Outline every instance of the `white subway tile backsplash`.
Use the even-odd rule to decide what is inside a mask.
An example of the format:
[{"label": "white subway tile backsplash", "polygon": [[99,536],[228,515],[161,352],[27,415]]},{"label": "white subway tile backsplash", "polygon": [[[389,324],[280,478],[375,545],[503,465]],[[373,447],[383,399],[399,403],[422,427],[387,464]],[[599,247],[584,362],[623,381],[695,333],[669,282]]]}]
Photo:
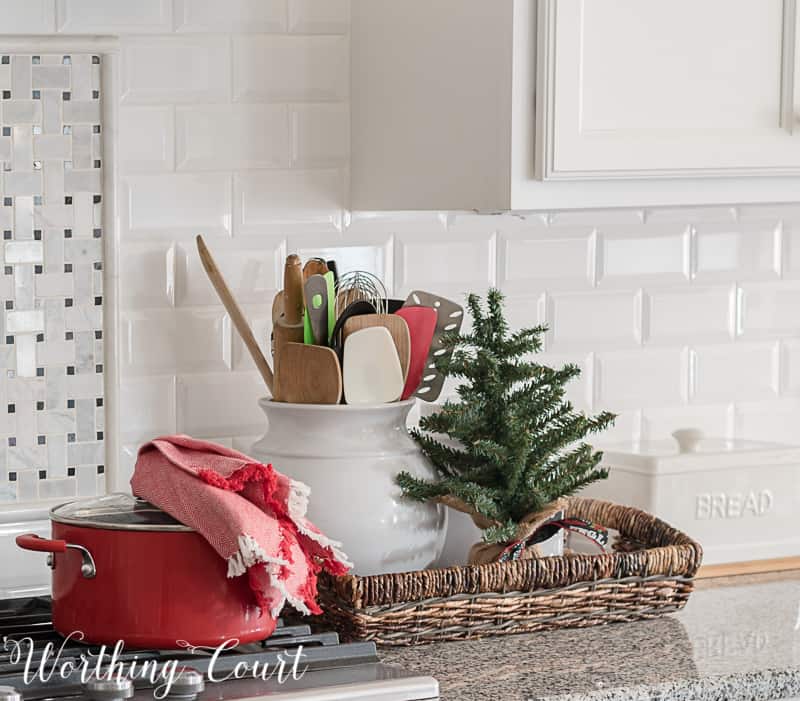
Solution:
[{"label": "white subway tile backsplash", "polygon": [[336,36],[292,36],[265,35],[255,37],[241,36],[234,39],[234,100],[248,102],[271,101],[300,102],[311,101],[337,101],[346,99],[348,95],[349,71],[349,55],[347,38]]},{"label": "white subway tile backsplash", "polygon": [[326,0],[322,3],[317,0],[288,0],[289,24],[289,32],[304,34],[345,34],[349,31],[350,11],[350,0]]},{"label": "white subway tile backsplash", "polygon": [[800,340],[787,340],[781,343],[781,367],[780,390],[783,395],[800,396]]},{"label": "white subway tile backsplash", "polygon": [[622,291],[614,292],[558,293],[547,296],[547,322],[549,329],[547,339],[549,349],[562,350],[611,348],[638,345],[641,339],[641,297],[635,292]]},{"label": "white subway tile backsplash", "polygon": [[99,33],[132,34],[151,32],[169,33],[172,29],[171,10],[172,0],[137,0],[133,2],[126,0],[57,0],[57,17],[58,31],[66,33]]},{"label": "white subway tile backsplash", "polygon": [[227,37],[207,35],[199,38],[181,37],[135,37],[125,38],[122,43],[121,88],[121,99],[123,103],[157,103],[164,104],[190,102],[226,102],[231,94],[230,42]]},{"label": "white subway tile backsplash", "polygon": [[332,231],[341,228],[344,202],[345,174],[341,170],[262,171],[238,172],[234,180],[234,207],[236,214],[236,233],[261,234],[265,232],[285,232],[287,227],[316,228]]},{"label": "white subway tile backsplash", "polygon": [[735,437],[748,440],[772,441],[795,446],[798,444],[797,431],[797,418],[800,414],[800,399],[788,399],[777,401],[747,402],[737,403],[735,418]]},{"label": "white subway tile backsplash", "polygon": [[152,234],[161,236],[190,235],[201,233],[210,235],[230,233],[231,229],[231,191],[230,176],[225,173],[199,173],[195,174],[174,174],[125,177],[121,183],[122,195],[120,205],[124,230],[133,234]]},{"label": "white subway tile backsplash", "polygon": [[705,346],[693,348],[690,353],[691,395],[692,401],[698,403],[711,403],[730,400],[744,401],[776,397],[778,390],[778,369],[779,349],[777,343],[731,343],[723,345]]},{"label": "white subway tile backsplash", "polygon": [[[283,270],[286,254],[286,243],[284,237],[239,237],[229,240],[206,237],[206,243],[227,283],[239,303],[244,304],[271,304],[275,292],[282,287]],[[220,302],[201,265],[194,241],[178,244],[176,252],[176,303],[181,306],[204,305],[220,306]]]},{"label": "white subway tile backsplash", "polygon": [[[269,303],[242,305],[241,309],[246,318],[261,349],[268,361],[272,365],[271,348],[272,316],[271,311],[271,298]],[[232,340],[232,370],[237,371],[255,371],[256,369],[249,352],[244,345],[239,335],[234,332]]]},{"label": "white subway tile backsplash", "polygon": [[156,436],[176,433],[176,380],[174,375],[138,377],[123,376],[119,390],[119,416],[120,436],[123,442],[128,443],[144,441]]},{"label": "white subway tile backsplash", "polygon": [[169,243],[147,242],[145,243],[125,243],[120,246],[119,266],[120,274],[120,307],[125,308],[140,308],[167,307],[174,304],[175,290],[175,245]]},{"label": "white subway tile backsplash", "polygon": [[596,406],[613,411],[643,407],[663,407],[679,405],[686,401],[687,374],[687,354],[683,348],[669,349],[650,349],[598,354],[596,373]]},{"label": "white subway tile backsplash", "polygon": [[693,276],[699,281],[720,280],[767,279],[777,277],[780,273],[781,228],[778,221],[768,220],[726,225],[708,224],[696,226],[694,246],[694,265]]},{"label": "white subway tile backsplash", "polygon": [[792,281],[788,282],[764,284],[745,283],[740,286],[741,306],[740,335],[746,338],[761,337],[800,336],[800,283]]},{"label": "white subway tile backsplash", "polygon": [[258,399],[269,394],[257,372],[182,375],[178,379],[178,431],[197,437],[257,434],[265,429],[265,418],[257,403]]},{"label": "white subway tile backsplash", "polygon": [[0,18],[2,18],[2,32],[6,34],[45,34],[52,33],[55,28],[55,0],[0,0]]},{"label": "white subway tile backsplash", "polygon": [[220,372],[231,368],[232,326],[223,309],[190,308],[173,310],[159,310],[151,309],[125,312],[121,315],[120,328],[121,367],[123,373],[129,376],[167,375],[179,372]]},{"label": "white subway tile backsplash", "polygon": [[127,173],[169,171],[174,169],[175,162],[174,111],[171,106],[128,106],[119,109],[119,153],[120,171]]},{"label": "white subway tile backsplash", "polygon": [[690,250],[689,246],[690,242],[688,226],[658,227],[641,228],[632,232],[618,233],[614,232],[608,233],[600,226],[598,237],[598,249],[599,261],[598,266],[599,284],[604,287],[628,287],[638,284],[678,284],[689,281]]},{"label": "white subway tile backsplash", "polygon": [[287,240],[287,250],[298,253],[304,261],[313,256],[336,261],[339,274],[359,270],[371,273],[381,279],[390,292],[393,287],[393,271],[392,267],[393,241],[391,236],[380,234],[371,237],[348,235],[333,236],[325,232],[324,234],[290,234]]},{"label": "white subway tile backsplash", "polygon": [[287,26],[287,13],[286,0],[226,0],[222,3],[217,0],[175,0],[175,21],[177,32],[226,33],[261,33],[284,32]]},{"label": "white subway tile backsplash", "polygon": [[291,167],[310,168],[326,168],[346,165],[349,158],[349,111],[345,103],[309,103],[295,105],[290,109],[291,141]]},{"label": "white subway tile backsplash", "polygon": [[444,295],[453,295],[453,300],[462,301],[464,294],[473,291],[481,291],[496,284],[496,238],[493,233],[481,235],[462,231],[424,230],[415,233],[401,232],[396,235],[395,270],[396,294],[403,298],[414,289],[435,290]]},{"label": "white subway tile backsplash", "polygon": [[652,409],[645,409],[642,413],[642,440],[666,440],[671,438],[673,432],[680,429],[691,428],[700,429],[706,436],[718,438],[732,438],[733,434],[735,417],[733,404],[722,404],[695,406],[686,406]]},{"label": "white subway tile backsplash", "polygon": [[176,152],[177,168],[181,170],[209,170],[267,168],[285,168],[289,166],[289,129],[287,109],[285,105],[215,105],[204,106],[178,107],[176,111]]},{"label": "white subway tile backsplash", "polygon": [[538,228],[507,235],[502,229],[498,240],[499,276],[498,282],[502,290],[512,293],[522,293],[536,289],[559,290],[577,290],[592,288],[594,276],[596,238],[591,230],[552,227],[548,229]]},{"label": "white subway tile backsplash", "polygon": [[714,222],[731,224],[737,220],[737,211],[735,207],[725,206],[710,206],[706,207],[676,207],[649,209],[645,210],[644,219],[647,224],[696,224],[710,222]]},{"label": "white subway tile backsplash", "polygon": [[734,335],[734,316],[736,301],[736,286],[720,286],[667,289],[644,292],[645,343],[658,344],[674,344],[707,341],[708,342],[730,340]]}]

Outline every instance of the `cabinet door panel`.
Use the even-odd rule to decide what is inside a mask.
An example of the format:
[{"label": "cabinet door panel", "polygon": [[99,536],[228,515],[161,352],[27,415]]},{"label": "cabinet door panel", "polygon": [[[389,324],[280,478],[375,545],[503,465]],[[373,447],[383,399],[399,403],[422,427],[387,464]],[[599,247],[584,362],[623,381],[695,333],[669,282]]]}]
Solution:
[{"label": "cabinet door panel", "polygon": [[545,153],[542,171],[546,177],[643,177],[800,172],[800,134],[793,132],[795,0],[601,0],[543,0],[540,17],[540,92],[542,96]]}]

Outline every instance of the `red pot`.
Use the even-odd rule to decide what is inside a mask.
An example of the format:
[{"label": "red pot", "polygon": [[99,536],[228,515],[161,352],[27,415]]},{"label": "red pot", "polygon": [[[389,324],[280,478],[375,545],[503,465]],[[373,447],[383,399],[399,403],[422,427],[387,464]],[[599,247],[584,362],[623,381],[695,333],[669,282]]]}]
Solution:
[{"label": "red pot", "polygon": [[52,539],[45,539],[33,534],[17,536],[17,545],[24,549],[51,553],[53,624],[63,636],[80,630],[87,642],[114,645],[120,639],[130,648],[179,648],[184,640],[193,645],[216,646],[229,639],[238,639],[241,643],[257,641],[269,636],[276,626],[268,611],[259,611],[245,577],[227,578],[227,565],[202,536],[151,505],[123,493],[91,500],[68,503],[51,509]]}]

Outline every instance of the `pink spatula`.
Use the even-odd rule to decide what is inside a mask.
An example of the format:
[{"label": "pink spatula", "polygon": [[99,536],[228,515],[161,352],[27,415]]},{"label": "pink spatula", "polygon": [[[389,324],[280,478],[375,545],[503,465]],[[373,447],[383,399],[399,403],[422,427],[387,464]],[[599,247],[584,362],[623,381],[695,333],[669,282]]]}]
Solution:
[{"label": "pink spatula", "polygon": [[433,337],[437,321],[437,311],[431,307],[417,306],[407,306],[399,309],[396,314],[405,320],[409,329],[410,343],[410,360],[405,384],[401,398],[406,399],[414,394],[420,384]]}]

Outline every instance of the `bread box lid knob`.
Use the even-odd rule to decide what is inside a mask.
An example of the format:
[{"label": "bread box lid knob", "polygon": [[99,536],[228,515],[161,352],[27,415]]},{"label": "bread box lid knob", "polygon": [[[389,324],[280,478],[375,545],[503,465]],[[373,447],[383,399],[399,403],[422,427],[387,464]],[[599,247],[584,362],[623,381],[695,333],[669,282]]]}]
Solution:
[{"label": "bread box lid knob", "polygon": [[702,430],[694,428],[686,428],[676,430],[671,434],[678,444],[680,453],[693,453],[697,452],[699,444],[705,437]]}]

